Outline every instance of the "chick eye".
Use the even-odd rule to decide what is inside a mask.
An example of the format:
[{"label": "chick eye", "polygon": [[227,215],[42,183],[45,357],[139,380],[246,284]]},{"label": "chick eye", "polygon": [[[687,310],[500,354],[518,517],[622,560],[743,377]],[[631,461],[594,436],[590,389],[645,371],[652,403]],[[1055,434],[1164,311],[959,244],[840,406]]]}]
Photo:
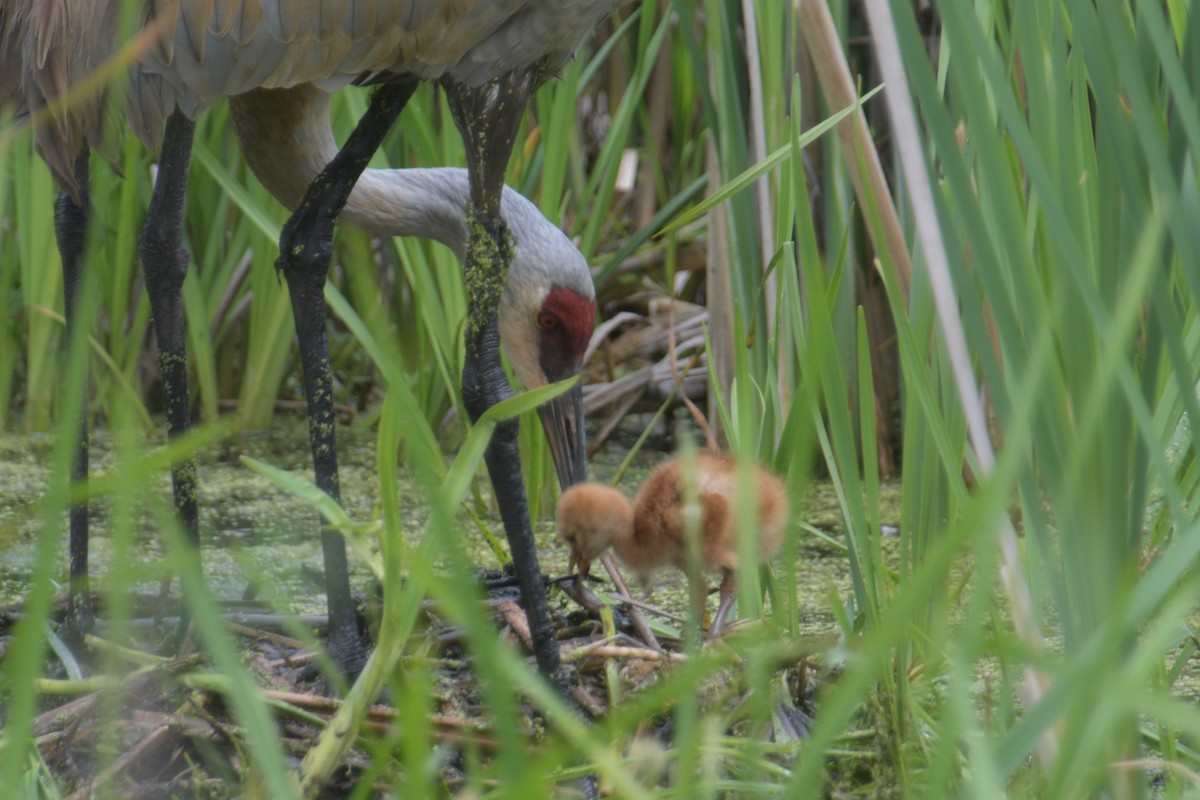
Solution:
[{"label": "chick eye", "polygon": [[548,312],[543,312],[538,315],[537,321],[539,326],[544,329],[552,329],[558,327],[559,321],[556,316]]}]

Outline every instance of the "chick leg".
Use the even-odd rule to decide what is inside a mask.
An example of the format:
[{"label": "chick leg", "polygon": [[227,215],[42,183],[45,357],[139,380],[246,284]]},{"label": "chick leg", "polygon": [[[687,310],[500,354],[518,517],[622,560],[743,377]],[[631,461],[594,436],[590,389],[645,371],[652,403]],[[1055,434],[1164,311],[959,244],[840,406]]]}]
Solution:
[{"label": "chick leg", "polygon": [[[688,580],[692,613],[692,617],[698,622],[698,629],[694,632],[699,641],[703,641],[703,632],[709,627],[710,619],[707,608],[708,582],[702,574],[689,574]],[[689,626],[688,636],[693,635]]]},{"label": "chick leg", "polygon": [[718,637],[723,626],[725,619],[736,596],[737,584],[735,574],[731,571],[725,571],[724,576],[720,585],[719,594],[720,599],[717,612],[708,631],[707,639],[712,640]]}]

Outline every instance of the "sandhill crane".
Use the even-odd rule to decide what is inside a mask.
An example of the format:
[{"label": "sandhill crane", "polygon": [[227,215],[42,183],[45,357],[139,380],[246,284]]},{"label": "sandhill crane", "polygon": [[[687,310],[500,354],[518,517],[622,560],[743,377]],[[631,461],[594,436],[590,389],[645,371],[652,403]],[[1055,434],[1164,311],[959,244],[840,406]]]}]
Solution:
[{"label": "sandhill crane", "polygon": [[[366,114],[336,156],[320,169],[299,198],[291,185],[279,188],[297,209],[283,230],[277,267],[287,280],[301,350],[316,484],[339,499],[329,363],[322,290],[331,257],[332,228],[358,178],[419,81],[440,81],[466,145],[468,179],[454,178],[452,197],[429,198],[419,178],[392,177],[402,200],[416,204],[416,214],[463,214],[457,234],[467,276],[469,312],[462,391],[466,409],[473,419],[511,393],[499,360],[502,339],[522,380],[533,386],[577,374],[595,312],[594,292],[581,257],[546,220],[503,188],[503,176],[525,105],[532,92],[563,65],[616,0],[310,0],[304,3],[269,0],[147,0],[144,5],[140,51],[131,69],[124,111],[132,130],[159,153],[159,169],[140,246],[160,354],[169,436],[178,436],[190,425],[181,290],[189,256],[182,243],[182,214],[195,118],[219,99],[262,89],[299,87],[294,97],[305,98],[308,83],[330,90],[351,82],[378,85]],[[37,146],[63,190],[56,209],[56,230],[63,262],[68,328],[74,313],[88,213],[88,149],[99,142],[105,95],[73,91],[116,53],[121,0],[5,0],[0,6],[0,98],[35,113]],[[558,673],[558,657],[528,516],[514,422],[499,426],[485,454],[531,624],[539,669],[548,676]],[[347,674],[356,674],[366,657],[354,616],[344,543],[338,533],[323,532],[331,653]],[[563,487],[586,476],[581,395],[578,387],[541,412]],[[86,509],[74,508],[70,524],[71,573],[69,626],[78,632],[89,628]],[[251,155],[260,144],[245,138],[271,128],[309,131],[326,128],[275,104],[272,118],[244,102],[240,113],[243,145]],[[193,462],[176,466],[171,476],[177,512],[192,542],[199,543]],[[86,429],[83,425],[74,479],[87,479]],[[428,218],[401,232],[445,236],[448,226],[423,230]],[[265,175],[271,172],[269,151],[255,162]]]},{"label": "sandhill crane", "polygon": [[[563,493],[557,507],[557,535],[571,548],[570,567],[585,575],[592,561],[611,546],[620,559],[644,579],[662,567],[672,566],[688,571],[684,502],[689,465],[677,457],[658,466],[647,479],[632,503],[620,490],[598,483],[577,483]],[[717,636],[735,596],[738,561],[735,510],[737,495],[736,463],[726,454],[705,453],[697,455],[694,466],[699,513],[697,550],[699,567],[722,573],[719,608],[710,625],[709,638]],[[764,562],[779,550],[787,520],[789,506],[785,486],[779,478],[757,465],[754,469],[758,527],[753,531],[758,559]],[[697,608],[702,610],[706,587],[702,575],[688,573]]]}]

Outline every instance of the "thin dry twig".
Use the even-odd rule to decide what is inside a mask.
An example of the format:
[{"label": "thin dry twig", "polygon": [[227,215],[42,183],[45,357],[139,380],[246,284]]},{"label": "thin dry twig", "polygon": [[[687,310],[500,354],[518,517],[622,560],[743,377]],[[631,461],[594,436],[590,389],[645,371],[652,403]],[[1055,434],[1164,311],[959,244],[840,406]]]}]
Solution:
[{"label": "thin dry twig", "polygon": [[304,642],[289,636],[245,625],[229,619],[226,626],[233,632],[252,640],[261,640],[270,642],[280,647],[293,649],[297,651],[302,651],[309,646]]},{"label": "thin dry twig", "polygon": [[[656,637],[647,624],[639,609],[636,605],[630,604],[629,609],[631,623],[638,635],[651,649],[662,652],[662,648]],[[601,557],[601,562],[620,594],[625,598],[631,598],[631,593],[610,552],[605,552]]]},{"label": "thin dry twig", "polygon": [[523,609],[515,601],[509,600],[499,604],[498,609],[505,620],[528,651],[533,651],[532,635],[528,623],[528,619]]},{"label": "thin dry twig", "polygon": [[571,663],[590,658],[629,659],[634,659],[646,661],[662,661],[681,662],[686,660],[686,655],[678,652],[671,652],[657,651],[645,648],[638,648],[618,646],[606,644],[607,640],[602,640],[562,653],[562,660],[566,663]]},{"label": "thin dry twig", "polygon": [[178,738],[179,734],[165,714],[161,714],[162,719],[150,719],[144,718],[139,722],[153,727],[149,733],[114,760],[108,768],[84,783],[74,792],[68,796],[68,800],[79,800],[92,796],[97,787],[113,783],[117,777],[127,772],[156,749],[169,743],[172,737]]},{"label": "thin dry twig", "polygon": [[[429,714],[428,718],[444,741],[455,743],[470,742],[488,751],[497,747],[497,740],[490,735],[484,721],[438,714]],[[316,713],[326,719],[339,711],[345,702],[339,699],[320,695],[265,689],[263,695],[272,700]],[[390,706],[375,704],[368,709],[364,723],[365,728],[378,733],[385,733],[401,719],[398,710]]]},{"label": "thin dry twig", "polygon": [[606,709],[584,686],[576,685],[570,688],[571,695],[588,714],[595,718],[602,718],[606,713]]},{"label": "thin dry twig", "polygon": [[[678,395],[696,422],[704,433],[708,449],[714,452],[719,449],[718,443],[711,427],[703,414],[688,396],[686,392],[679,392]],[[677,362],[675,318],[675,299],[672,295],[668,313],[669,317],[668,336],[668,351],[670,358],[671,374],[677,386],[682,383]]]}]

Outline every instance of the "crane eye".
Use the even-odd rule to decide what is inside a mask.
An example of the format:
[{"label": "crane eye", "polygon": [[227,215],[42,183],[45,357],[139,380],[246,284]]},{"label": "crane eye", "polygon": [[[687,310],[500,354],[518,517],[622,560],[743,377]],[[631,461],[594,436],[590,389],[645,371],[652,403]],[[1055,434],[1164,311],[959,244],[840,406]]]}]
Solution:
[{"label": "crane eye", "polygon": [[548,312],[541,312],[538,316],[537,321],[539,326],[544,329],[553,329],[559,326],[559,319],[554,315]]}]

